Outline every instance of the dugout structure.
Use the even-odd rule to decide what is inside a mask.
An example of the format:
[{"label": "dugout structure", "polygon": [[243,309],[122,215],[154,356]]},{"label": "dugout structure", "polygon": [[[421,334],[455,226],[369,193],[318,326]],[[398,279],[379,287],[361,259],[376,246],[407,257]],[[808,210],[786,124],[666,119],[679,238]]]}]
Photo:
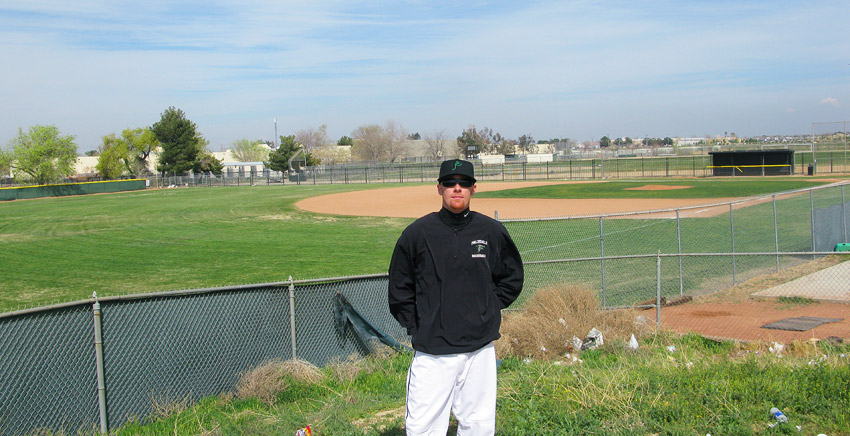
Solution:
[{"label": "dugout structure", "polygon": [[721,151],[709,152],[713,161],[709,167],[713,172],[713,176],[756,176],[779,175],[794,175],[794,150],[748,150],[746,151]]}]

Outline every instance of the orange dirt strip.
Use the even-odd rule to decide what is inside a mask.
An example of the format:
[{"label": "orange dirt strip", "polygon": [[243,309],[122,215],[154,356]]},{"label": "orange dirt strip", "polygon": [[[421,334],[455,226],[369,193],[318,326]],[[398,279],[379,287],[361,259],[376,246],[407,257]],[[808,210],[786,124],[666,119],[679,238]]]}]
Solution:
[{"label": "orange dirt strip", "polygon": [[[774,341],[782,343],[789,343],[794,340],[821,339],[831,336],[847,338],[850,331],[850,305],[839,303],[827,303],[821,302],[808,305],[790,305],[775,301],[755,301],[751,300],[738,303],[693,303],[661,308],[661,328],[682,333],[694,332],[710,337],[750,341],[755,340]],[[830,318],[841,318],[841,322],[827,323],[804,332],[760,328],[764,325],[781,319],[804,316]],[[655,316],[655,308],[644,312],[646,316]]]},{"label": "orange dirt strip", "polygon": [[[676,208],[711,204],[733,200],[731,199],[497,199],[472,197],[471,209],[492,217],[498,211],[499,219],[539,218],[594,215]],[[432,185],[365,190],[319,196],[302,200],[296,203],[297,207],[303,210],[325,214],[392,217],[417,218],[439,209],[440,201],[436,184]],[[477,192],[484,192],[563,183],[566,182],[479,182]],[[709,211],[696,216],[708,216],[729,211],[728,206]]]}]

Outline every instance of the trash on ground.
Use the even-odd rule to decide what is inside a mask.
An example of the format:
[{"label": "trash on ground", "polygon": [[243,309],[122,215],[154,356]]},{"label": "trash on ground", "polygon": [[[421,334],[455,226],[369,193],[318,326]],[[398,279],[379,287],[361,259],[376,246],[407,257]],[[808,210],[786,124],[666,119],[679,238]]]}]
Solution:
[{"label": "trash on ground", "polygon": [[775,341],[773,346],[769,347],[769,351],[772,353],[776,354],[781,355],[783,350],[784,350],[784,345],[776,342]]},{"label": "trash on ground", "polygon": [[637,350],[639,347],[638,341],[637,341],[636,337],[632,334],[628,344],[628,347],[633,350]]},{"label": "trash on ground", "polygon": [[584,340],[581,346],[581,350],[595,349],[603,345],[604,341],[602,333],[594,327],[590,331]]}]

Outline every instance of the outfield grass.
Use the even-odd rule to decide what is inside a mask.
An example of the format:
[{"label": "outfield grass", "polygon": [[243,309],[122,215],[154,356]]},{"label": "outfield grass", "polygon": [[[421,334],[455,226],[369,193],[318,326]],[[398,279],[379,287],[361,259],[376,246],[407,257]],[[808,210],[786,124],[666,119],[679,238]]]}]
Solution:
[{"label": "outfield grass", "polygon": [[0,311],[88,298],[94,290],[99,296],[282,281],[288,278],[303,279],[377,273],[385,272],[394,243],[401,231],[412,220],[319,215],[298,210],[293,203],[303,198],[328,193],[384,187],[373,185],[337,185],[333,186],[270,186],[149,190],[117,194],[43,199],[0,203],[0,239],[3,245],[0,256]]},{"label": "outfield grass", "polygon": [[[826,184],[826,182],[795,179],[733,179],[717,179],[699,180],[693,179],[670,181],[632,181],[626,182],[614,181],[599,183],[562,184],[477,193],[476,198],[535,198],[558,199],[619,198],[718,198],[741,197],[770,194],[775,192],[809,188]],[[676,186],[690,186],[686,189],[658,190],[634,190],[645,185]]]},{"label": "outfield grass", "polygon": [[[380,273],[386,271],[394,241],[411,219],[334,216],[304,212],[293,206],[298,200],[312,196],[345,191],[382,188],[401,185],[261,186],[165,189],[103,195],[43,199],[0,203],[0,239],[4,248],[0,253],[0,311],[89,298],[94,290],[99,296],[283,281],[290,277],[301,279]],[[675,195],[749,195],[812,185],[810,181],[774,179],[663,181],[695,185],[694,190],[660,191],[624,191],[629,182],[559,185],[561,195],[544,187],[495,192],[491,194],[535,197],[560,195],[615,198],[625,192],[643,196]],[[599,232],[597,220],[508,225],[527,260],[598,256],[598,242],[591,237]],[[675,252],[675,226],[668,220],[609,220],[605,232],[622,237],[608,239],[606,255],[664,252]],[[686,243],[686,251],[728,251],[728,224],[722,217],[687,221],[685,235],[705,235],[705,240]],[[800,213],[794,212],[783,225],[783,241],[807,238],[807,229],[799,224]],[[746,226],[745,214],[751,213],[756,227],[772,214],[764,204],[738,214],[736,226]],[[738,251],[747,251],[747,239],[761,233],[751,232],[737,236]],[[805,209],[809,204],[802,198],[799,207]],[[553,246],[542,253],[536,247]]]}]

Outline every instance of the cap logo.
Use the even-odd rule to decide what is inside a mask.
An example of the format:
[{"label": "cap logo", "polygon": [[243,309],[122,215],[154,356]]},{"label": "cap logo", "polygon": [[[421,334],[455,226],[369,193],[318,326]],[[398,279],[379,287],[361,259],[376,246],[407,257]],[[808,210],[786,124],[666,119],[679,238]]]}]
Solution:
[{"label": "cap logo", "polygon": [[462,165],[462,162],[458,160],[456,160],[452,169],[452,171],[455,171],[458,167]]}]

